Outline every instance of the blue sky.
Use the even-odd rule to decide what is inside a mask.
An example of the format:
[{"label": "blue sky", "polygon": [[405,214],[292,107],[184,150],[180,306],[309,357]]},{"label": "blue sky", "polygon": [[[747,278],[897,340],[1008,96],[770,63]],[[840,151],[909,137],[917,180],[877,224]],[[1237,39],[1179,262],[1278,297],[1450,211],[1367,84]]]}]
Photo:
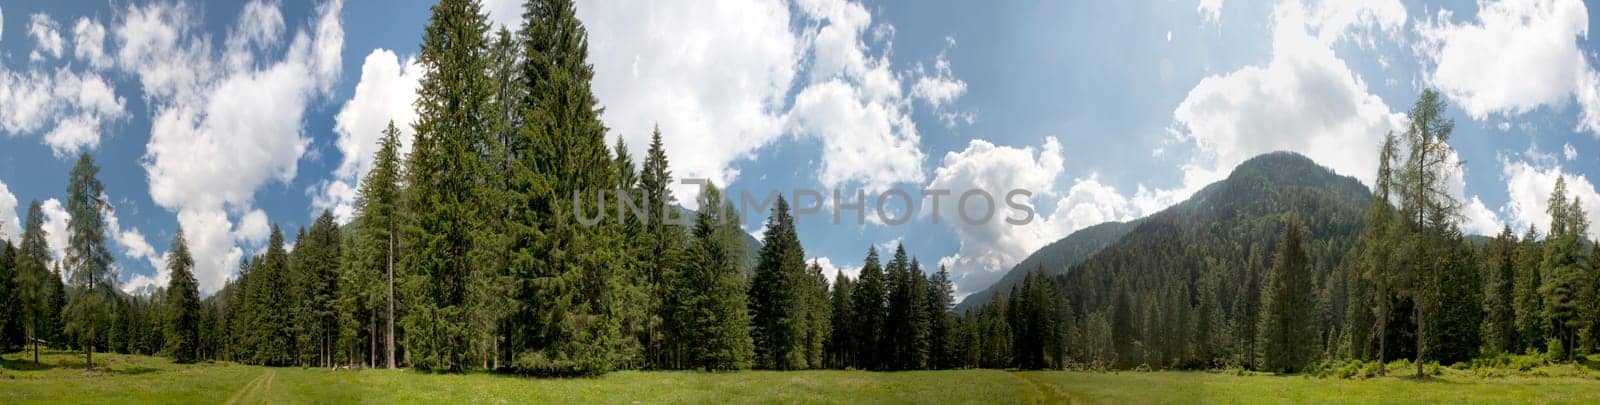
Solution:
[{"label": "blue sky", "polygon": [[[1007,2],[806,0],[790,2],[720,1],[579,1],[578,13],[589,29],[595,92],[606,108],[605,123],[640,157],[652,126],[661,126],[676,175],[708,179],[753,193],[801,188],[853,191],[944,189],[1031,190],[1036,217],[1028,225],[962,224],[948,211],[936,225],[919,198],[920,215],[906,225],[867,224],[832,224],[831,210],[799,218],[806,253],[832,271],[855,272],[868,246],[902,243],[930,269],[943,263],[956,275],[961,296],[984,287],[1036,248],[1090,224],[1141,217],[1179,201],[1252,155],[1277,150],[1296,150],[1339,172],[1371,183],[1380,137],[1405,125],[1404,112],[1424,86],[1438,88],[1448,97],[1462,173],[1451,180],[1465,205],[1462,227],[1475,234],[1548,223],[1543,201],[1559,175],[1565,177],[1598,224],[1600,199],[1592,179],[1600,174],[1600,59],[1587,33],[1597,11],[1578,1],[1074,1]],[[203,290],[213,291],[235,271],[239,258],[261,251],[270,222],[291,233],[326,208],[347,219],[356,181],[367,168],[379,128],[390,119],[409,123],[412,91],[423,70],[413,64],[429,4],[415,1],[157,2],[56,1],[0,3],[0,233],[12,241],[29,200],[44,201],[54,248],[60,248],[66,175],[77,152],[91,151],[99,162],[116,223],[112,243],[126,289],[166,282],[161,257],[180,224],[194,246]],[[516,25],[519,2],[485,1],[491,21]],[[747,231],[758,232],[765,214],[745,217]]]}]

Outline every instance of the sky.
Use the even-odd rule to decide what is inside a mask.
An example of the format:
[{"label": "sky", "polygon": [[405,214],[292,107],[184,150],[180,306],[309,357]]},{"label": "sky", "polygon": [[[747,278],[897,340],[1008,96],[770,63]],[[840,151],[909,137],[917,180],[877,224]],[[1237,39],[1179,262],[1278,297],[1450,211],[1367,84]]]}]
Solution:
[{"label": "sky", "polygon": [[[1393,0],[1269,1],[1212,0],[977,2],[937,0],[646,1],[579,0],[576,12],[588,30],[594,85],[611,138],[621,137],[634,157],[643,156],[652,129],[659,127],[676,177],[705,179],[758,197],[770,191],[819,190],[825,201],[817,213],[798,216],[805,255],[830,273],[856,274],[869,246],[886,256],[900,243],[930,272],[944,265],[953,275],[959,297],[985,288],[1037,248],[1093,224],[1139,218],[1181,201],[1252,156],[1278,150],[1296,151],[1335,171],[1372,184],[1382,137],[1405,129],[1405,114],[1423,88],[1439,89],[1448,103],[1459,170],[1448,181],[1463,206],[1461,228],[1473,234],[1547,227],[1546,199],[1560,176],[1599,225],[1600,56],[1587,34],[1597,12],[1578,0],[1539,0],[1414,2]],[[64,249],[66,176],[79,153],[91,153],[103,170],[110,243],[124,291],[166,284],[164,255],[180,226],[191,245],[203,294],[213,292],[236,274],[240,259],[263,251],[272,223],[291,235],[325,209],[348,222],[359,180],[369,168],[382,127],[392,119],[409,138],[414,90],[425,69],[414,62],[430,4],[416,1],[100,1],[0,2],[0,238],[16,241],[30,201],[41,202],[54,255]],[[1036,213],[1025,223],[959,221],[952,197],[935,209],[923,189],[1031,192],[1014,201]],[[483,7],[494,25],[517,29],[521,2],[486,0]],[[745,230],[759,236],[766,213],[752,212],[743,217]],[[677,197],[692,206],[694,185],[678,185]],[[858,192],[869,196],[865,210],[849,208]],[[876,215],[877,196],[885,196],[886,218]],[[1002,203],[997,216],[1022,217]]]}]

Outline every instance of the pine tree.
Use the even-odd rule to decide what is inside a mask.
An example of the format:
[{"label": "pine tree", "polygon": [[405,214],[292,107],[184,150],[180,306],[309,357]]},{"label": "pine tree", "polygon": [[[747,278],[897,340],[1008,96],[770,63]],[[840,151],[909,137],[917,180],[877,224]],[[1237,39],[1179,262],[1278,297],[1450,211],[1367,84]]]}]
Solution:
[{"label": "pine tree", "polygon": [[760,368],[788,370],[806,368],[802,328],[806,322],[804,287],[806,273],[804,257],[787,203],[780,195],[767,222],[759,262],[754,271],[749,290],[749,304],[753,322],[751,332],[755,344],[756,366]]},{"label": "pine tree", "polygon": [[938,271],[928,283],[927,302],[928,335],[927,340],[929,349],[928,368],[937,369],[944,369],[956,367],[958,363],[954,357],[953,336],[954,325],[949,313],[954,303],[954,291],[952,282],[947,268],[941,264]]},{"label": "pine tree", "polygon": [[183,231],[180,229],[175,235],[166,259],[169,275],[166,302],[169,308],[165,322],[166,351],[177,363],[190,363],[199,360],[201,303],[199,297],[198,286],[193,274],[194,260],[189,252]]},{"label": "pine tree", "polygon": [[1519,352],[1538,347],[1544,344],[1545,331],[1542,300],[1538,290],[1542,283],[1541,270],[1543,251],[1536,226],[1530,226],[1517,247],[1515,277],[1513,281],[1513,307],[1518,339],[1516,350]]},{"label": "pine tree", "polygon": [[43,229],[44,217],[40,203],[35,199],[29,205],[18,251],[12,256],[19,290],[18,299],[22,309],[21,316],[25,332],[34,351],[34,362],[38,364],[38,353],[41,342],[64,343],[56,341],[60,327],[59,317],[61,313],[63,298],[57,295],[62,293],[61,278],[50,270],[48,264],[51,259],[46,239],[46,233]]},{"label": "pine tree", "polygon": [[[1567,188],[1564,179],[1559,177],[1549,200],[1548,211],[1552,219],[1551,232],[1544,245],[1543,261],[1540,266],[1542,278],[1538,291],[1542,298],[1545,325],[1549,325],[1549,337],[1560,342],[1561,353],[1567,353],[1569,361],[1576,350],[1581,336],[1589,327],[1589,316],[1584,313],[1588,309],[1593,287],[1592,277],[1583,264],[1583,245],[1588,226],[1585,214],[1575,198],[1568,203]],[[1554,352],[1558,348],[1546,348]]]},{"label": "pine tree", "polygon": [[24,311],[20,301],[21,292],[17,282],[22,278],[16,276],[15,259],[15,247],[6,239],[4,234],[0,234],[0,351],[8,352],[23,346],[26,338],[22,316]]},{"label": "pine tree", "polygon": [[744,277],[738,266],[743,249],[737,217],[714,186],[708,186],[699,198],[700,211],[696,218],[686,262],[681,277],[675,279],[679,296],[676,310],[683,312],[678,318],[687,323],[680,331],[688,366],[708,370],[736,370],[750,367],[755,352],[749,329],[750,320],[745,300]]},{"label": "pine tree", "polygon": [[651,315],[643,341],[653,366],[661,368],[675,368],[684,346],[671,342],[669,338],[682,322],[675,321],[671,315],[672,299],[679,293],[670,281],[676,278],[685,235],[683,228],[676,220],[668,217],[668,213],[676,213],[676,201],[669,186],[673,181],[660,130],[656,128],[652,133],[652,138],[639,175],[639,187],[643,195],[643,207],[647,212],[645,244],[647,253],[643,271],[646,285],[654,288],[645,307]]},{"label": "pine tree", "polygon": [[448,0],[435,5],[424,35],[418,62],[429,72],[419,83],[413,149],[409,162],[409,202],[413,216],[408,218],[404,264],[410,276],[406,283],[409,308],[404,321],[410,362],[419,369],[460,371],[467,359],[469,318],[467,296],[474,266],[471,260],[481,219],[481,181],[490,173],[482,153],[490,148],[493,119],[483,115],[490,113],[492,85],[488,76],[487,37],[488,23],[476,0]]},{"label": "pine tree", "polygon": [[828,282],[819,263],[815,261],[806,270],[804,290],[805,298],[804,308],[805,312],[805,321],[802,327],[804,335],[803,343],[806,362],[806,367],[816,369],[827,367],[827,359],[826,348],[827,339],[831,337],[832,320],[832,309],[829,299]]},{"label": "pine tree", "polygon": [[1508,225],[1489,244],[1484,258],[1482,310],[1484,314],[1481,331],[1485,354],[1515,353],[1517,341],[1514,306],[1514,282],[1516,274],[1516,265],[1515,254],[1517,247],[1517,238]]},{"label": "pine tree", "polygon": [[106,226],[102,214],[106,208],[103,185],[96,177],[99,171],[89,154],[83,153],[71,173],[67,192],[68,196],[67,209],[71,217],[68,223],[69,241],[64,260],[71,272],[72,296],[65,311],[68,323],[67,330],[78,337],[80,347],[85,351],[87,368],[93,369],[94,338],[106,330],[109,312],[116,299],[111,253],[105,242]]},{"label": "pine tree", "polygon": [[626,346],[619,319],[619,288],[627,277],[619,268],[626,255],[619,229],[603,221],[587,227],[578,223],[579,218],[602,218],[602,203],[577,204],[583,196],[598,196],[616,184],[614,165],[605,144],[605,128],[598,118],[600,111],[589,85],[594,71],[587,61],[586,33],[569,0],[533,0],[524,5],[520,78],[526,93],[520,109],[520,135],[527,150],[515,150],[509,197],[519,208],[511,219],[511,276],[518,281],[522,309],[512,317],[511,343],[517,355],[514,367],[524,373],[572,375],[598,374],[614,369]]},{"label": "pine tree", "polygon": [[1279,372],[1295,372],[1308,366],[1316,354],[1315,350],[1314,307],[1312,302],[1314,283],[1304,241],[1303,230],[1297,218],[1291,217],[1284,227],[1278,248],[1262,299],[1258,344],[1261,351],[1261,368]]},{"label": "pine tree", "polygon": [[885,354],[881,352],[880,343],[884,335],[885,297],[884,275],[875,247],[869,247],[858,281],[852,294],[852,307],[850,311],[855,319],[853,327],[855,347],[854,346],[856,367],[870,369],[879,369],[885,367]]},{"label": "pine tree", "polygon": [[856,366],[855,357],[855,318],[852,295],[854,290],[854,283],[844,272],[839,272],[836,276],[829,296],[831,309],[830,330],[830,335],[827,341],[827,350],[829,354],[829,366],[835,368],[844,368]]}]

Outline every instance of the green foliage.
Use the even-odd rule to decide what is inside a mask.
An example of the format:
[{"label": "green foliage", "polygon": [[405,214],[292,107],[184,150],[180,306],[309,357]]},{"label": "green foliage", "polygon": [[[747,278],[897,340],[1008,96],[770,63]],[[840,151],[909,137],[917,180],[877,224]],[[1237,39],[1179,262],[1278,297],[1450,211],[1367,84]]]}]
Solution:
[{"label": "green foliage", "polygon": [[70,297],[65,312],[67,321],[66,332],[76,337],[79,347],[85,348],[86,364],[93,368],[92,351],[96,338],[104,329],[116,298],[115,276],[111,267],[112,255],[106,243],[106,225],[102,214],[107,208],[103,185],[96,177],[99,170],[88,153],[80,156],[69,177],[67,211],[71,217],[68,223],[68,244],[63,260],[71,275]]},{"label": "green foliage", "polygon": [[805,331],[811,299],[809,290],[811,275],[807,272],[804,255],[787,202],[780,195],[766,224],[762,250],[749,287],[749,303],[752,320],[751,335],[755,345],[755,363],[757,367],[771,369],[803,369],[809,367]]},{"label": "green foliage", "polygon": [[1315,309],[1313,305],[1313,282],[1309,267],[1309,258],[1305,250],[1303,231],[1297,219],[1291,217],[1285,225],[1266,285],[1266,291],[1262,296],[1258,346],[1261,351],[1261,369],[1282,372],[1295,372],[1310,365],[1316,353],[1316,340]]},{"label": "green foliage", "polygon": [[169,276],[169,282],[165,304],[168,308],[165,323],[166,352],[178,363],[191,363],[199,360],[201,304],[199,298],[198,285],[193,274],[194,261],[190,253],[181,228],[175,236],[166,258]]},{"label": "green foliage", "polygon": [[701,212],[696,218],[686,262],[678,279],[676,308],[684,322],[677,337],[686,349],[685,366],[707,370],[736,370],[750,367],[755,355],[744,288],[744,276],[737,266],[742,255],[737,216],[715,187],[709,185],[700,197]]}]

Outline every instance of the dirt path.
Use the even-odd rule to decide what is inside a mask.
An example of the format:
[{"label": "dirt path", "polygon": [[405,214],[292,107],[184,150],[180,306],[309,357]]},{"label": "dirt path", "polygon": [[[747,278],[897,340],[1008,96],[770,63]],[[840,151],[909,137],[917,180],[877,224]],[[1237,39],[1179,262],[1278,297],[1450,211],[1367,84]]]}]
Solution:
[{"label": "dirt path", "polygon": [[240,404],[262,403],[266,402],[261,398],[265,393],[270,391],[272,382],[275,378],[276,370],[267,369],[260,375],[248,383],[233,395],[225,403],[229,405]]},{"label": "dirt path", "polygon": [[1072,402],[1070,396],[1058,389],[1055,385],[1039,381],[1027,372],[1006,371],[1015,378],[1022,380],[1031,386],[1039,395],[1036,402],[1047,404],[1063,404]]}]

